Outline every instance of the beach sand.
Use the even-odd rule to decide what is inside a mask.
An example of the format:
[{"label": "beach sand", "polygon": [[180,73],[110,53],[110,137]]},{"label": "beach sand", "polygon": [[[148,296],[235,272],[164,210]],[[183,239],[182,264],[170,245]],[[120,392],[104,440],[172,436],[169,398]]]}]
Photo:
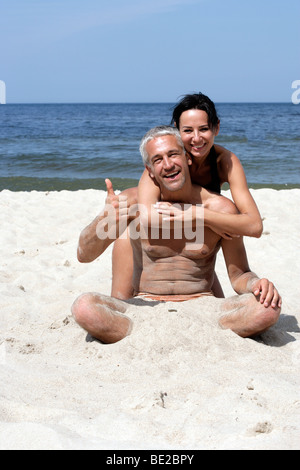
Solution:
[{"label": "beach sand", "polygon": [[[300,189],[277,191],[268,188],[251,191],[264,219],[264,232],[260,239],[244,239],[251,269],[261,277],[267,277],[273,281],[283,297],[282,315],[278,323],[268,331],[255,339],[242,339],[230,331],[220,330],[215,320],[219,299],[205,298],[179,303],[136,300],[129,305],[128,314],[135,322],[131,336],[114,345],[104,345],[88,336],[73,320],[70,309],[75,298],[83,292],[94,291],[109,295],[111,282],[111,247],[97,260],[90,264],[80,264],[75,257],[79,233],[100,211],[104,203],[106,192],[93,190],[70,192],[19,192],[1,191],[0,196],[1,217],[0,318],[0,449],[101,449],[105,450],[156,449],[172,450],[203,449],[300,449],[300,373],[299,232]],[[227,276],[223,255],[219,253],[216,269],[227,297],[234,294]]]}]

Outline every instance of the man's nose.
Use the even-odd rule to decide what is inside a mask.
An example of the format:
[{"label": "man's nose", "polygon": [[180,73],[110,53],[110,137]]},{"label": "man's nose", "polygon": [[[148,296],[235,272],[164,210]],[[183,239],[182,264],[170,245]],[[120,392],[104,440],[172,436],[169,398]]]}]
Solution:
[{"label": "man's nose", "polygon": [[164,169],[171,169],[174,165],[173,161],[168,157],[166,155],[163,159],[163,163]]}]

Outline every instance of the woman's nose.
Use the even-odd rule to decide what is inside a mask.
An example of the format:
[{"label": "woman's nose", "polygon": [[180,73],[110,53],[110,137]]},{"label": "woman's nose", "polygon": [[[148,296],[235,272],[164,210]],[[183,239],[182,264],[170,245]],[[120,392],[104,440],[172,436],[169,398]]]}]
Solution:
[{"label": "woman's nose", "polygon": [[199,142],[197,141],[199,141],[201,137],[199,131],[195,130],[197,131],[194,131],[193,136],[193,141]]}]

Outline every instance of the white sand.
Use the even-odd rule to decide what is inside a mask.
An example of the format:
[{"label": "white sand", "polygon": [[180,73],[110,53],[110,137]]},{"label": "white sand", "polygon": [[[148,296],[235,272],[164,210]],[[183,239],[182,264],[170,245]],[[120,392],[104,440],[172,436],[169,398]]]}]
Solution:
[{"label": "white sand", "polygon": [[[111,281],[111,248],[93,264],[80,265],[75,257],[79,232],[101,211],[106,193],[99,191],[14,193],[7,191],[0,192],[1,223],[0,314],[0,449],[287,449],[300,449],[299,394],[300,331],[299,272],[299,222],[300,190],[278,191],[265,189],[252,191],[264,219],[264,233],[260,239],[245,239],[250,266],[260,277],[267,277],[275,283],[283,297],[282,315],[277,325],[255,340],[241,338],[230,331],[221,330],[216,325],[214,313],[218,300],[205,298],[182,303],[139,303],[130,307],[129,314],[136,323],[132,335],[116,345],[105,345],[91,340],[75,323],[70,314],[71,303],[81,292],[94,291],[109,294]],[[233,295],[221,253],[217,261],[217,271],[227,296]]]}]

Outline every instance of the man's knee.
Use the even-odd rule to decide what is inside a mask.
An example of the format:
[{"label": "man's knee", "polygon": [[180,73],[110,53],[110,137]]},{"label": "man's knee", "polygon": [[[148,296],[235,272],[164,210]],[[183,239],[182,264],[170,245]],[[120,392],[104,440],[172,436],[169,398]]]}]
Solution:
[{"label": "man's knee", "polygon": [[74,302],[71,308],[71,311],[73,316],[77,323],[81,324],[83,321],[86,314],[87,313],[92,301],[92,295],[91,293],[87,293],[79,296]]},{"label": "man's knee", "polygon": [[251,337],[264,332],[272,326],[278,321],[281,309],[278,307],[273,308],[272,306],[266,307],[260,303],[259,298],[250,293],[244,294],[227,299],[223,304],[223,309],[226,313],[221,318],[220,322],[221,326],[227,325],[224,328],[230,328],[242,337]]},{"label": "man's knee", "polygon": [[121,300],[102,294],[90,292],[81,295],[76,299],[71,308],[72,315],[79,324],[83,324],[85,319],[87,315],[91,314],[91,313],[95,307],[99,310],[99,307],[109,308],[113,311],[125,313],[127,309],[126,303]]},{"label": "man's knee", "polygon": [[266,329],[272,326],[277,323],[278,320],[281,312],[281,308],[279,307],[274,307],[276,308],[270,307],[272,306],[266,307],[262,306],[263,309],[262,314],[263,315],[266,327]]},{"label": "man's knee", "polygon": [[255,301],[258,305],[257,310],[257,316],[255,321],[257,324],[259,331],[259,332],[263,332],[270,328],[272,326],[276,324],[279,318],[281,310],[281,308],[277,306],[278,307],[273,308],[271,305],[267,307],[260,303],[259,298],[255,298],[254,296],[251,297],[254,297]]}]

